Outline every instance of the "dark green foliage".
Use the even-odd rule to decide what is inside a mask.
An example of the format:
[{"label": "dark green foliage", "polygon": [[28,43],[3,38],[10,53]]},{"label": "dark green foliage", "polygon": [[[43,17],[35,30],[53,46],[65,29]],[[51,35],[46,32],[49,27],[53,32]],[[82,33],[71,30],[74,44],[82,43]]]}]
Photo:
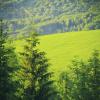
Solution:
[{"label": "dark green foliage", "polygon": [[38,43],[38,41],[33,33],[27,40],[26,38],[27,44],[27,46],[26,44],[24,51],[25,49],[24,53],[21,53],[22,57],[23,55],[23,60],[24,72],[23,70],[24,75],[23,76],[26,82],[28,83],[24,90],[24,100],[49,100],[52,96],[54,99],[57,95],[57,92],[55,90],[53,85],[54,81],[50,80],[50,78],[52,74],[48,72],[48,65],[49,67],[48,61],[45,57],[45,53],[44,52],[40,52],[36,47]]},{"label": "dark green foliage", "polygon": [[77,61],[73,61],[73,65],[72,69],[74,73],[74,77],[75,76],[73,81],[74,85],[74,89],[73,93],[75,100],[78,100],[76,99],[81,100],[88,100],[89,95],[88,92],[89,94],[88,88],[90,87],[87,87],[87,83],[88,81],[87,76],[88,78],[87,73],[87,68],[83,61],[79,61],[75,60]]},{"label": "dark green foliage", "polygon": [[75,78],[77,79],[74,80],[76,87],[77,85],[76,89],[75,94],[77,93],[77,95],[76,100],[77,100],[77,98],[80,100],[99,100],[100,98],[99,93],[100,95],[100,84],[99,86],[100,82],[100,77],[99,79],[100,75],[100,60],[98,51],[95,51],[92,56],[88,61],[87,63],[86,63],[82,61],[78,61],[80,62],[75,61],[73,66],[74,66],[73,70],[76,76]]},{"label": "dark green foliage", "polygon": [[[82,60],[76,59],[72,61],[72,66],[70,67],[71,73],[69,74],[68,75],[65,71],[65,74],[61,74],[61,79],[60,77],[61,81],[60,79],[61,82],[60,82],[63,88],[62,92],[63,92],[65,93],[61,95],[64,97],[64,100],[99,100],[100,98],[100,94],[99,96],[100,92],[100,59],[98,51],[95,51],[88,61],[89,62],[83,62]],[[62,83],[65,82],[64,84]]]},{"label": "dark green foliage", "polygon": [[11,55],[13,49],[9,48],[6,48],[5,45],[7,37],[7,34],[3,32],[3,22],[1,19],[0,24],[0,100],[11,100],[11,99],[14,94],[15,93],[13,93],[15,89],[14,89],[13,85],[14,87],[11,77],[12,77],[12,73],[14,70],[14,68],[10,66],[9,65],[9,59]]},{"label": "dark green foliage", "polygon": [[10,84],[9,86],[10,82],[9,84],[9,69],[10,71],[8,64],[7,60],[8,62],[8,53],[7,55],[8,51],[9,50],[6,50],[4,46],[5,40],[5,36],[3,32],[3,27],[2,26],[3,24],[1,20],[0,23],[0,99],[3,100],[7,100],[10,87],[9,89]]},{"label": "dark green foliage", "polygon": [[68,73],[64,72],[62,73],[61,74],[59,80],[58,84],[59,82],[58,86],[59,84],[59,90],[61,95],[63,99],[64,100],[72,100],[72,91],[73,85],[72,81],[68,75]]},{"label": "dark green foliage", "polygon": [[90,95],[91,95],[90,99],[93,100],[99,100],[100,98],[100,60],[99,53],[100,52],[96,51],[92,54],[94,55],[90,58],[88,62],[89,62],[89,66],[90,70],[88,71],[89,81],[90,85],[89,83],[90,91]]}]

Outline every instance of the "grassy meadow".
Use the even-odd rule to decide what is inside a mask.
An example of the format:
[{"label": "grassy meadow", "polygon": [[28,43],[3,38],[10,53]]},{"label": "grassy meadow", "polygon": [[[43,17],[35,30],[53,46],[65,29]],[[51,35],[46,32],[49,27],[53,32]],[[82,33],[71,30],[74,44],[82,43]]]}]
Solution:
[{"label": "grassy meadow", "polygon": [[[40,46],[39,44],[39,49],[42,51],[46,52],[46,55],[49,60],[49,62],[51,63],[51,67],[50,65],[49,70],[54,72],[56,77],[58,77],[59,73],[68,69],[68,65],[69,65],[71,61],[75,56],[79,56],[81,58],[85,60],[86,59],[90,56],[94,49],[95,50],[100,50],[100,30],[95,30],[91,31],[87,31],[73,32],[68,32],[61,34],[63,33],[49,35],[39,36]],[[14,46],[16,47],[16,52],[21,52],[23,50],[23,46],[25,43],[25,41],[23,40],[18,40],[14,42]]]}]

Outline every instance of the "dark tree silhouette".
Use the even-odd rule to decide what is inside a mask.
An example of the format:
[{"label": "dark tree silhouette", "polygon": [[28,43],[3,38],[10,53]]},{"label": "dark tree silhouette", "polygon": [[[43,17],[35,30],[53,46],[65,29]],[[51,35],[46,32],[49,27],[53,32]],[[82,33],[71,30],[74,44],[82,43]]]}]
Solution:
[{"label": "dark tree silhouette", "polygon": [[3,28],[4,30],[3,25],[4,25],[2,19],[0,22],[0,100],[8,100],[12,99],[10,98],[12,94],[11,94],[14,88],[13,87],[13,83],[11,79],[11,75],[13,71],[13,67],[9,66],[8,61],[9,63],[10,54],[12,53],[12,49],[10,48],[6,48],[5,45],[7,37],[7,35],[8,34],[4,33]]}]

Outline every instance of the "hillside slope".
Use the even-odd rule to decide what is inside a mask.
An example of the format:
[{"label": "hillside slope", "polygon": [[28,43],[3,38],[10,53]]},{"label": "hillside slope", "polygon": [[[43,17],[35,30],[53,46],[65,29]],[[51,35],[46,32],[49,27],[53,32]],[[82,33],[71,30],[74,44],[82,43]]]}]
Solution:
[{"label": "hillside slope", "polygon": [[50,63],[53,65],[50,67],[50,70],[54,71],[57,74],[62,71],[63,71],[67,69],[67,65],[69,65],[71,60],[75,57],[73,56],[79,56],[80,58],[87,59],[95,49],[98,50],[100,50],[100,30],[96,30],[94,31],[87,31],[77,32],[73,32],[62,34],[58,34],[42,36],[40,38],[40,48],[41,50],[46,52],[47,53],[47,57],[50,59]]},{"label": "hillside slope", "polygon": [[[73,56],[79,56],[79,57],[84,59],[84,60],[88,58],[95,49],[98,50],[100,50],[100,30],[95,30],[93,31],[87,31],[75,32],[71,32],[63,34],[60,33],[60,34],[47,35],[43,36],[39,36],[40,42],[39,49],[42,51],[46,52],[46,55],[49,60],[49,61],[52,65],[50,66],[49,70],[54,71],[56,76],[58,76],[60,72],[61,72],[68,69],[68,66],[73,58],[75,57]],[[17,53],[23,51],[23,47],[25,43],[25,41],[23,40],[16,40],[13,45],[14,45],[15,48]]]}]

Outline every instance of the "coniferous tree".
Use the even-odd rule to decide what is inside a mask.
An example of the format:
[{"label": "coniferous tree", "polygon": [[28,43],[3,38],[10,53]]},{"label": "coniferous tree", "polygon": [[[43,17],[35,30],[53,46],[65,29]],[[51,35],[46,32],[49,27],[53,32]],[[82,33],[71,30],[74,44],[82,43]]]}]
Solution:
[{"label": "coniferous tree", "polygon": [[54,81],[50,80],[50,78],[52,74],[53,73],[49,72],[48,71],[49,64],[48,61],[45,57],[45,53],[43,52],[41,52],[37,49],[38,39],[37,39],[35,34],[32,34],[31,36],[26,39],[26,45],[24,47],[24,52],[20,54],[23,55],[23,67],[24,71],[23,69],[24,75],[23,73],[24,81],[27,83],[24,83],[28,85],[24,86],[24,100],[47,100],[51,99],[50,100],[56,98],[58,97],[57,92],[55,90],[53,85]]}]

